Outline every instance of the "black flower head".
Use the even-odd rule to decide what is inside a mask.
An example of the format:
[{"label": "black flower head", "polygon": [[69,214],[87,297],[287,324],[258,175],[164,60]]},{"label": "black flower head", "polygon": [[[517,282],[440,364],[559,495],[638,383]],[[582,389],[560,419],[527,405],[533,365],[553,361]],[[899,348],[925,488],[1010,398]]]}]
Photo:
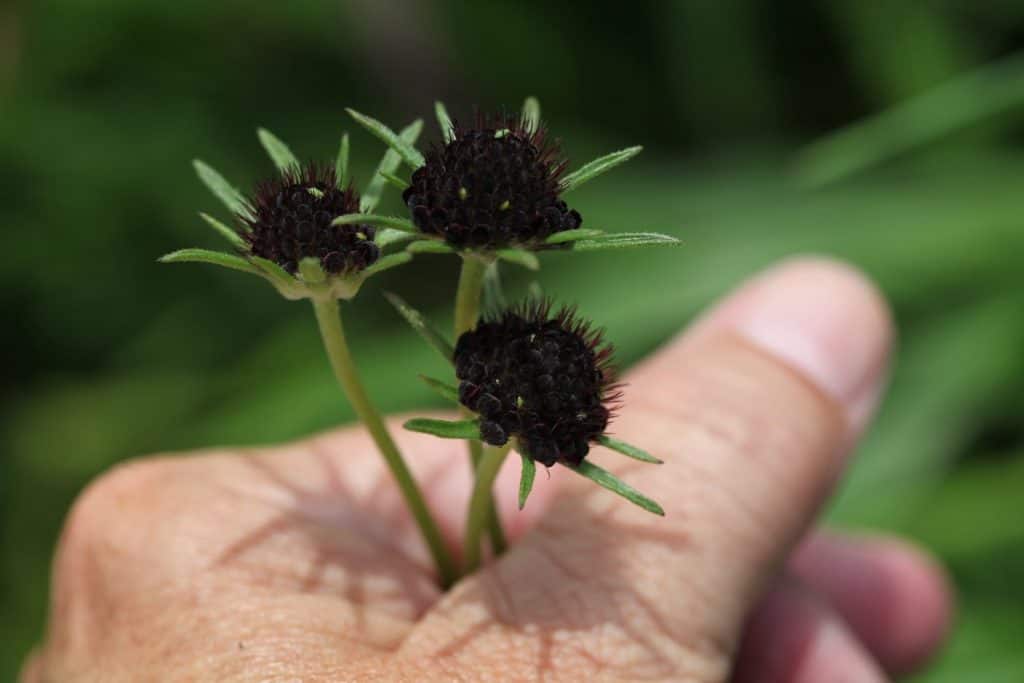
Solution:
[{"label": "black flower head", "polygon": [[310,257],[318,259],[325,272],[332,275],[343,275],[359,272],[376,261],[381,253],[374,242],[375,230],[371,225],[353,224],[334,226],[330,223],[335,217],[359,212],[359,196],[351,186],[343,190],[337,187],[335,172],[331,167],[308,164],[303,170],[286,170],[281,176],[261,183],[253,199],[254,217],[243,219],[250,229],[242,233],[251,254],[273,261],[290,273],[295,274],[302,259]]},{"label": "black flower head", "polygon": [[440,236],[453,248],[490,250],[512,246],[536,246],[551,234],[580,227],[582,220],[578,212],[569,208],[559,197],[566,161],[562,158],[557,144],[548,139],[543,127],[531,131],[519,117],[478,117],[474,127],[453,126],[451,140],[442,146],[435,145],[425,155],[425,163],[413,173],[411,185],[402,193],[417,228],[427,234]]},{"label": "black flower head", "polygon": [[589,450],[590,443],[602,435],[611,417],[611,406],[618,398],[612,365],[612,346],[603,342],[601,332],[576,316],[574,309],[565,307],[552,315],[550,301],[534,301],[510,310],[493,319],[485,321],[459,338],[454,355],[461,403],[481,416],[480,429],[482,440],[493,445],[502,445],[511,437],[517,437],[522,453],[547,466],[560,462],[574,466],[580,465]]}]

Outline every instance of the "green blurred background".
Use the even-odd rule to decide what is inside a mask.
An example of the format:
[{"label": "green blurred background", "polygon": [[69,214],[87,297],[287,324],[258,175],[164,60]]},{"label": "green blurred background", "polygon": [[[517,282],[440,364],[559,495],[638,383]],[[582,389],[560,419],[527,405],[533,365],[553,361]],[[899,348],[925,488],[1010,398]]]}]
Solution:
[{"label": "green blurred background", "polygon": [[[195,212],[225,213],[194,177],[189,161],[200,155],[244,188],[273,171],[254,138],[258,124],[276,131],[302,157],[331,159],[343,128],[352,129],[357,176],[365,180],[382,148],[345,118],[342,107],[353,106],[395,125],[429,114],[435,97],[463,115],[474,105],[517,107],[526,94],[539,95],[547,119],[576,163],[633,143],[647,147],[641,158],[580,190],[572,199],[591,227],[672,232],[686,240],[685,250],[544,257],[543,284],[605,323],[627,362],[643,355],[738,280],[780,257],[810,251],[847,257],[877,279],[895,307],[902,339],[890,397],[830,515],[839,524],[899,531],[930,547],[947,564],[960,592],[959,625],[947,651],[921,681],[1024,681],[1024,79],[1024,4],[1016,0],[893,2],[883,0],[659,2],[383,1],[261,3],[134,0],[33,0],[0,5],[0,292],[6,324],[0,431],[0,680],[12,680],[21,658],[43,631],[51,552],[69,504],[87,481],[119,460],[159,450],[286,440],[351,418],[326,368],[309,308],[285,302],[254,278],[203,266],[157,266],[154,257],[181,246],[221,246]],[[444,257],[424,257],[374,283],[351,308],[351,335],[373,393],[389,411],[424,406],[435,400],[412,377],[439,364],[381,301],[380,288],[394,289],[439,318],[448,317],[456,264]],[[526,286],[522,274],[508,271],[511,288]]]}]

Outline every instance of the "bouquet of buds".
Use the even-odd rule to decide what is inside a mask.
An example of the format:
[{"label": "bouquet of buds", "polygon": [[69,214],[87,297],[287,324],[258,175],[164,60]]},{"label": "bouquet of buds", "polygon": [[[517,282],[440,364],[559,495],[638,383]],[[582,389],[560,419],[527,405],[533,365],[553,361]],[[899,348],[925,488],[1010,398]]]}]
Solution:
[{"label": "bouquet of buds", "polygon": [[[442,139],[423,153],[415,146],[424,125],[418,119],[397,133],[377,120],[348,109],[350,117],[389,147],[361,195],[349,177],[349,135],[344,133],[334,165],[300,164],[285,142],[260,128],[258,137],[279,172],[247,197],[204,162],[195,161],[196,173],[233,215],[230,226],[205,213],[200,216],[232,245],[234,253],[185,248],[162,257],[161,262],[204,262],[258,275],[291,300],[310,299],[333,372],[390,469],[434,559],[442,586],[479,567],[486,534],[496,555],[507,545],[493,502],[492,484],[510,449],[520,454],[522,466],[518,505],[523,508],[534,483],[536,464],[566,467],[655,514],[664,514],[659,505],[586,458],[593,443],[655,465],[660,460],[607,434],[619,404],[612,348],[601,332],[569,306],[556,306],[533,285],[530,298],[509,306],[502,291],[499,267],[503,262],[538,271],[541,253],[679,245],[674,237],[648,232],[612,233],[584,226],[583,216],[563,199],[567,193],[638,154],[641,147],[630,147],[596,159],[569,173],[558,144],[541,124],[538,100],[528,97],[519,116],[477,115],[470,126],[452,120],[441,102],[435,106]],[[409,324],[453,366],[452,378],[421,377],[431,388],[459,407],[461,420],[415,419],[405,422],[405,429],[467,442],[468,462],[475,475],[461,568],[449,553],[404,458],[364,388],[346,338],[339,302],[353,299],[372,275],[409,262],[416,254],[451,254],[462,261],[454,304],[454,342],[398,296],[385,295]],[[399,189],[409,217],[374,214],[388,184]]]}]

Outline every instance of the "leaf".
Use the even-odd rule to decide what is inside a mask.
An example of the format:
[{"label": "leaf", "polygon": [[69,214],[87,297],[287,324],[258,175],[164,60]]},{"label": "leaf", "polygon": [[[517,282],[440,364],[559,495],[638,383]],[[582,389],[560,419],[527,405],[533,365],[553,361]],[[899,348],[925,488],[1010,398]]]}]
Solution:
[{"label": "leaf", "polygon": [[355,213],[340,216],[333,219],[332,225],[337,226],[342,225],[361,224],[376,225],[412,233],[420,232],[410,220],[394,216],[386,216],[373,214]]},{"label": "leaf", "polygon": [[606,249],[616,249],[647,246],[677,246],[682,245],[681,241],[672,236],[656,233],[619,233],[610,234],[597,238],[580,240],[573,243],[573,251],[590,251]]},{"label": "leaf", "polygon": [[562,178],[561,185],[564,193],[570,191],[632,158],[642,151],[642,146],[635,146],[614,152],[594,160]]},{"label": "leaf", "polygon": [[422,154],[409,142],[398,135],[383,123],[347,107],[349,115],[372,134],[386,144],[399,155],[404,162],[412,168],[416,169],[424,165],[425,160]]},{"label": "leaf", "polygon": [[[360,206],[363,213],[371,213],[379,203],[384,189],[385,179],[382,173],[394,173],[398,168],[402,159],[395,151],[388,149],[384,154],[375,172],[363,193]],[[414,144],[423,128],[423,120],[417,119],[402,130],[399,136],[410,144]]]},{"label": "leaf", "polygon": [[421,313],[407,304],[401,297],[389,292],[385,292],[384,296],[416,331],[424,339],[449,362],[453,362],[454,350],[452,346],[439,331],[437,331]]},{"label": "leaf", "polygon": [[290,289],[294,289],[296,285],[295,278],[287,271],[275,262],[261,257],[251,256],[250,261],[257,265],[264,275],[265,275],[281,288]]},{"label": "leaf", "polygon": [[418,377],[440,396],[457,404],[460,402],[457,388],[440,380],[422,374]]},{"label": "leaf", "polygon": [[607,471],[585,460],[578,466],[569,468],[605,488],[619,495],[646,510],[657,515],[664,516],[664,510],[658,503],[648,498]]},{"label": "leaf", "polygon": [[383,228],[378,231],[375,237],[375,243],[382,249],[388,246],[410,240],[417,239],[418,235],[404,231],[391,228]]},{"label": "leaf", "polygon": [[246,245],[245,241],[236,231],[209,215],[205,213],[200,212],[200,217],[234,246],[239,249],[245,249]]},{"label": "leaf", "polygon": [[530,96],[525,99],[522,110],[521,118],[523,127],[527,133],[532,133],[536,131],[540,123],[540,106],[539,101],[535,96]]},{"label": "leaf", "polygon": [[487,265],[483,278],[482,309],[486,315],[495,315],[507,308],[507,302],[504,295],[499,270],[499,261],[494,261]]},{"label": "leaf", "polygon": [[259,140],[261,144],[275,165],[282,174],[295,173],[300,170],[300,166],[299,162],[286,144],[265,128],[259,128],[257,132]]},{"label": "leaf", "polygon": [[393,174],[382,171],[378,171],[378,174],[388,182],[397,188],[403,191],[409,187],[409,183]]},{"label": "leaf", "polygon": [[338,189],[344,190],[348,182],[348,173],[350,150],[349,134],[346,131],[342,136],[335,164],[336,182]]},{"label": "leaf", "polygon": [[645,451],[629,444],[612,438],[602,434],[597,440],[599,444],[626,456],[645,462],[656,464],[663,464],[663,461],[651,455]]},{"label": "leaf", "polygon": [[480,437],[478,420],[473,419],[458,421],[450,421],[426,418],[415,418],[405,422],[403,426],[406,430],[434,435],[441,438],[460,439],[471,439],[478,440]]},{"label": "leaf", "polygon": [[304,282],[311,284],[318,284],[326,281],[327,275],[321,264],[320,259],[315,257],[305,257],[299,261],[299,272]]},{"label": "leaf", "polygon": [[522,510],[532,489],[536,472],[536,466],[534,461],[524,454],[520,454],[522,462],[521,476],[519,489],[518,506],[520,510]]},{"label": "leaf", "polygon": [[449,143],[453,138],[454,134],[454,127],[444,104],[440,101],[435,101],[435,112],[441,132],[443,140],[445,144]]},{"label": "leaf", "polygon": [[544,244],[560,244],[577,241],[577,240],[593,238],[601,236],[605,234],[603,230],[583,228],[576,228],[578,229],[567,230],[555,233],[544,240]]},{"label": "leaf", "polygon": [[399,266],[412,260],[412,255],[405,252],[396,252],[382,257],[359,273],[362,277],[366,278],[392,268]]},{"label": "leaf", "polygon": [[410,253],[422,253],[445,254],[457,253],[457,251],[441,240],[421,240],[413,242],[406,247],[406,251]]},{"label": "leaf", "polygon": [[236,255],[215,251],[197,248],[186,248],[164,255],[157,260],[161,263],[183,263],[190,262],[211,264],[253,274],[261,275],[260,270],[246,259]]},{"label": "leaf", "polygon": [[193,160],[193,165],[200,179],[215,196],[234,214],[250,219],[255,216],[249,203],[239,191],[229,184],[227,180],[214,169],[200,160]]},{"label": "leaf", "polygon": [[495,252],[498,258],[524,267],[531,270],[538,270],[540,266],[539,260],[535,254],[529,251],[522,249],[500,249]]}]

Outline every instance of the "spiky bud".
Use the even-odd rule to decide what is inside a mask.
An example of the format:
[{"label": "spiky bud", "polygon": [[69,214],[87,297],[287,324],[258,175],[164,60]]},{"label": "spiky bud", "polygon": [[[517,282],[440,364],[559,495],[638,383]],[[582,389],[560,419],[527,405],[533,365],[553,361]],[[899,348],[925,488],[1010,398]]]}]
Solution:
[{"label": "spiky bud", "polygon": [[589,452],[590,443],[603,433],[611,416],[610,406],[616,399],[611,346],[603,342],[601,332],[576,316],[573,308],[563,308],[553,314],[548,301],[534,301],[507,311],[495,318],[481,322],[476,328],[459,336],[454,355],[461,403],[481,416],[480,429],[482,440],[493,445],[502,445],[514,436],[525,454],[548,467],[559,462],[577,466]]},{"label": "spiky bud", "polygon": [[412,214],[413,222],[424,233],[441,236],[451,247],[487,250],[513,246],[536,246],[551,234],[580,227],[582,220],[578,212],[569,208],[559,197],[561,190],[560,180],[566,166],[556,143],[549,140],[544,129],[528,130],[518,117],[478,117],[474,127],[453,126],[452,139],[447,144],[434,146],[425,154],[425,164],[413,173],[411,184],[402,195]]},{"label": "spiky bud", "polygon": [[272,260],[290,273],[295,274],[302,259],[310,257],[319,259],[324,271],[334,276],[359,272],[377,260],[381,252],[374,242],[375,232],[373,226],[358,224],[332,226],[330,221],[339,216],[359,212],[359,196],[351,186],[343,190],[337,187],[335,172],[331,167],[309,164],[300,171],[286,171],[282,176],[260,183],[253,199],[255,217],[245,220],[249,229],[242,233],[252,255]]}]

